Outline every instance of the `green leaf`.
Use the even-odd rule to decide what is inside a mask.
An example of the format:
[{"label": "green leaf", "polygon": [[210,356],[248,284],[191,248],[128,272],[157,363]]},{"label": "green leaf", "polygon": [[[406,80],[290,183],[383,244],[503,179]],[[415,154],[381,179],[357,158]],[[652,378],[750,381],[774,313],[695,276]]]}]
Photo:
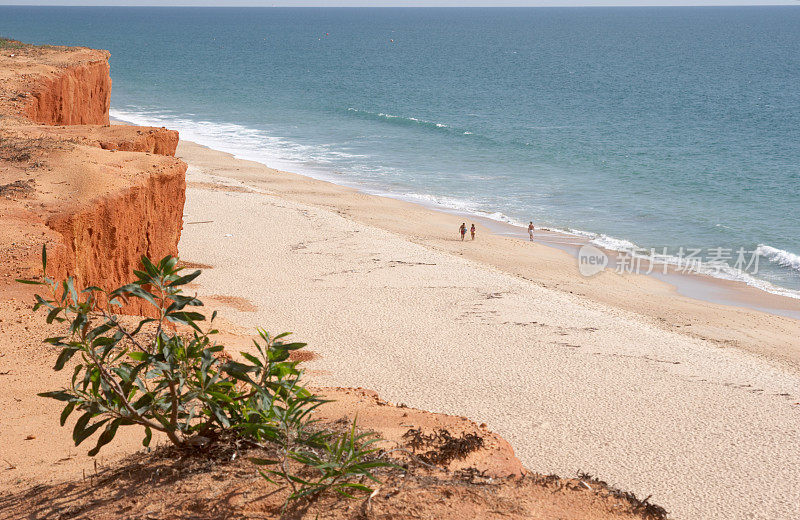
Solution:
[{"label": "green leaf", "polygon": [[110,330],[115,326],[114,322],[108,321],[91,330],[87,335],[86,340],[90,341],[94,338],[101,335]]},{"label": "green leaf", "polygon": [[58,315],[63,309],[62,307],[54,307],[48,314],[46,321],[47,324],[51,324]]},{"label": "green leaf", "polygon": [[209,390],[208,389],[207,394],[213,397],[218,401],[222,401],[227,403],[231,403],[235,402],[228,396],[222,393],[214,391]]},{"label": "green leaf", "polygon": [[47,263],[46,244],[43,244],[42,249],[42,267],[43,273],[46,273]]},{"label": "green leaf", "polygon": [[254,364],[259,367],[263,367],[262,363],[259,359],[252,355],[248,353],[244,352],[240,352],[241,355],[246,359]]},{"label": "green leaf", "polygon": [[276,460],[252,457],[247,459],[254,464],[260,466],[266,466],[275,465],[280,463],[280,461]]},{"label": "green leaf", "polygon": [[77,446],[81,444],[85,440],[93,434],[102,426],[108,422],[111,418],[107,418],[100,421],[92,425],[81,430],[75,438],[75,445]]},{"label": "green leaf", "polygon": [[63,428],[67,419],[74,409],[76,404],[77,403],[73,401],[68,403],[62,412],[60,419],[60,424]]},{"label": "green leaf", "polygon": [[275,345],[275,349],[276,348],[284,350],[296,350],[304,347],[308,345],[305,343],[295,342],[297,343],[279,344]]},{"label": "green leaf", "polygon": [[102,347],[107,347],[113,345],[118,341],[113,338],[107,337],[101,337],[96,339],[91,343],[95,348]]},{"label": "green leaf", "polygon": [[178,278],[169,284],[167,285],[170,287],[175,287],[183,285],[189,283],[200,275],[203,271],[198,270],[186,275],[182,276]]},{"label": "green leaf", "polygon": [[115,435],[120,424],[122,423],[123,419],[116,419],[106,426],[106,428],[101,434],[98,439],[96,446],[91,450],[88,453],[89,456],[95,456],[103,446],[111,442]]},{"label": "green leaf", "polygon": [[78,375],[83,368],[83,364],[77,364],[75,368],[73,374],[71,381],[72,381],[72,386],[75,387],[75,383]]},{"label": "green leaf", "polygon": [[255,370],[257,368],[233,361],[229,361],[221,366],[221,369],[233,378],[253,384],[255,384],[248,373]]},{"label": "green leaf", "polygon": [[177,264],[178,260],[177,258],[171,255],[167,255],[158,263],[162,271],[169,273],[176,272],[175,268]]},{"label": "green leaf", "polygon": [[204,321],[206,317],[202,314],[197,312],[182,311],[184,312],[180,312],[170,313],[169,316],[179,316],[184,319],[188,321]]},{"label": "green leaf", "polygon": [[77,304],[78,298],[77,293],[74,286],[74,279],[70,276],[65,283],[65,287],[71,298],[73,302],[73,304]]},{"label": "green leaf", "polygon": [[144,267],[149,275],[154,278],[158,275],[158,271],[156,267],[146,256],[141,256],[141,262]]},{"label": "green leaf", "polygon": [[46,285],[42,282],[33,280],[19,279],[15,279],[15,281],[22,284],[35,285]]},{"label": "green leaf", "polygon": [[144,447],[148,447],[152,439],[152,431],[150,427],[149,426],[145,426],[145,436],[142,442],[142,443]]},{"label": "green leaf", "polygon": [[58,358],[54,367],[54,371],[59,371],[63,369],[64,365],[70,360],[78,349],[74,347],[69,347],[64,349],[63,349]]},{"label": "green leaf", "polygon": [[68,402],[73,400],[74,396],[62,390],[55,391],[40,393],[36,394],[41,397],[51,398],[56,400]]},{"label": "green leaf", "polygon": [[143,289],[140,285],[134,284],[128,284],[113,291],[110,295],[112,299],[119,296],[126,300],[128,296],[133,296],[147,301],[158,308],[159,305],[154,298],[153,295]]},{"label": "green leaf", "polygon": [[92,411],[87,411],[77,420],[75,425],[73,429],[73,439],[76,445],[78,444],[78,440],[79,436],[84,430],[86,426],[91,419],[93,415]]}]

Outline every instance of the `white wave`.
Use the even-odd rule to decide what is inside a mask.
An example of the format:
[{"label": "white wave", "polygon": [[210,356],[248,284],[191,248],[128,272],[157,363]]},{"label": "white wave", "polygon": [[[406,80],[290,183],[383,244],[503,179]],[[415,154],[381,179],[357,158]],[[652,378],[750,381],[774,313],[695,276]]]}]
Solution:
[{"label": "white wave", "polygon": [[762,244],[760,244],[755,251],[758,255],[766,258],[768,260],[781,266],[800,271],[800,255],[795,254],[790,252]]},{"label": "white wave", "polygon": [[361,159],[367,156],[359,154],[352,154],[334,149],[334,145],[328,144],[311,146],[298,143],[268,134],[264,131],[232,123],[221,123],[170,115],[165,113],[139,109],[112,109],[109,114],[116,119],[142,126],[165,126],[179,131],[181,139],[192,141],[233,155],[238,158],[255,161],[279,169],[290,169],[319,179],[330,180],[329,168],[340,159]]},{"label": "white wave", "polygon": [[[236,124],[187,119],[164,111],[113,109],[109,112],[113,118],[141,126],[165,126],[180,131],[181,138],[232,154],[239,158],[256,161],[274,168],[285,169],[320,179],[359,188],[366,192],[417,202],[442,209],[467,213],[524,228],[528,225],[501,212],[488,211],[475,201],[451,197],[417,193],[403,194],[379,191],[350,181],[332,168],[338,158],[359,160],[367,156],[335,150],[333,144],[310,146],[269,135],[264,131]],[[541,229],[579,236],[604,249],[631,254],[660,264],[685,265],[685,260],[671,255],[653,254],[644,250],[631,241],[576,229],[563,230],[536,226]],[[770,293],[800,299],[800,292],[780,287],[729,266],[709,265],[701,263],[693,266],[694,271],[719,278],[742,282]],[[800,270],[800,255],[762,244],[756,250],[757,254],[782,267]],[[382,177],[393,173],[392,169],[356,164],[352,165],[356,171],[363,170],[373,177]],[[400,117],[381,113],[380,117],[395,118]],[[409,118],[426,124],[440,124]]]},{"label": "white wave", "polygon": [[591,243],[600,247],[614,251],[625,252],[635,252],[640,248],[635,244],[627,240],[615,238],[604,234],[602,234],[592,239]]},{"label": "white wave", "polygon": [[475,203],[469,200],[452,197],[435,195],[424,193],[408,193],[401,196],[403,199],[414,202],[418,202],[423,204],[440,208],[455,210],[469,213],[479,211]]},{"label": "white wave", "polygon": [[[642,248],[636,244],[627,240],[575,230],[570,230],[582,236],[589,238],[591,243],[607,250],[624,253],[636,258],[644,259],[658,265],[673,265],[683,272],[691,272],[731,281],[741,282],[769,293],[796,299],[800,299],[800,291],[793,290],[775,285],[766,280],[757,277],[745,270],[720,262],[703,261],[700,257],[690,259],[685,256],[678,256],[670,254],[668,250],[648,249]],[[758,254],[785,267],[800,269],[800,256],[794,255],[785,251],[762,245],[752,254]]]},{"label": "white wave", "polygon": [[493,220],[510,224],[518,227],[525,228],[528,226],[521,221],[515,219],[501,212],[488,212],[480,211],[476,213],[480,216]]},{"label": "white wave", "polygon": [[[434,126],[438,128],[449,128],[450,125],[443,123],[412,117],[406,117],[382,112],[376,113],[364,110],[357,109],[352,107],[348,107],[347,111],[370,115],[390,120],[399,119],[397,120],[412,122],[421,125],[427,125]],[[471,132],[463,132],[466,134],[471,134]]]},{"label": "white wave", "polygon": [[566,233],[578,236],[586,237],[592,239],[593,239],[599,236],[598,234],[577,229],[570,228]]},{"label": "white wave", "polygon": [[[528,225],[501,212],[493,212],[483,209],[479,203],[466,199],[461,199],[453,197],[433,195],[425,193],[408,193],[399,197],[404,200],[418,203],[439,209],[454,211],[509,224],[519,227],[526,227]],[[386,193],[391,197],[398,197],[395,195]]]}]

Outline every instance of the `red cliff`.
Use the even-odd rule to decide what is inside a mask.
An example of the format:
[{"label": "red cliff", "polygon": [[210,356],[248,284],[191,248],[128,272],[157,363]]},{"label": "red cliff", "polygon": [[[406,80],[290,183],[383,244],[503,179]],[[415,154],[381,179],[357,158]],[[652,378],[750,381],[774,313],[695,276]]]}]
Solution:
[{"label": "red cliff", "polygon": [[42,78],[32,91],[26,109],[26,115],[33,121],[51,125],[109,124],[109,115],[111,84],[110,71],[107,52],[102,52],[104,58],[65,68],[51,77]]},{"label": "red cliff", "polygon": [[[80,48],[24,46],[0,57],[0,216],[5,224],[0,236],[0,262],[5,266],[0,273],[0,290],[16,277],[35,275],[42,243],[48,244],[48,275],[58,278],[74,274],[79,284],[113,288],[131,281],[131,270],[138,267],[142,254],[158,260],[165,255],[177,255],[185,195],[185,163],[173,157],[179,136],[172,130],[108,124],[111,83],[107,52]],[[130,313],[147,312],[140,304],[132,303],[123,310]]]}]

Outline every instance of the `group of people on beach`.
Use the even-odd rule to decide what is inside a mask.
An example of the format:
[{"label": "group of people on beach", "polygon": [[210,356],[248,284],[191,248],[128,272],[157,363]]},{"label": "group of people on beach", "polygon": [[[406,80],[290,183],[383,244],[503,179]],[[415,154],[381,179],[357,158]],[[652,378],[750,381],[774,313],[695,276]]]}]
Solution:
[{"label": "group of people on beach", "polygon": [[[459,229],[460,234],[462,242],[463,240],[464,242],[467,231],[466,225],[463,221]],[[533,242],[534,232],[534,226],[531,220],[528,227],[529,240]],[[476,231],[476,227],[474,222],[469,229],[471,236],[471,240],[475,240]]]},{"label": "group of people on beach", "polygon": [[[461,236],[461,240],[463,241],[465,240],[465,236],[467,232],[467,228],[465,223],[462,223],[459,229],[459,231]],[[470,231],[471,235],[471,239],[473,240],[475,239],[476,229],[475,225],[471,223]]]}]

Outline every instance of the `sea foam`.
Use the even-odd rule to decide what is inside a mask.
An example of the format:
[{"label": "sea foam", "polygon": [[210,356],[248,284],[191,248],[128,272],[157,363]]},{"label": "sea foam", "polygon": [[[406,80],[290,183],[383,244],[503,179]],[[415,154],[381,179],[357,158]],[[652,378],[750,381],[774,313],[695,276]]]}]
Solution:
[{"label": "sea foam", "polygon": [[760,244],[755,251],[756,253],[770,261],[784,267],[800,271],[800,256],[784,250],[775,248],[764,244]]},{"label": "sea foam", "polygon": [[[361,154],[352,154],[336,149],[334,144],[304,145],[271,135],[265,131],[236,124],[189,119],[185,116],[172,115],[167,111],[153,111],[135,108],[131,109],[113,109],[109,112],[113,118],[142,126],[166,126],[180,131],[181,138],[232,154],[239,158],[259,162],[270,167],[294,171],[311,177],[361,189],[365,192],[419,203],[431,207],[472,215],[510,224],[524,229],[528,224],[502,212],[489,210],[482,204],[469,199],[415,192],[388,191],[352,180],[351,175],[363,169],[373,177],[392,177],[392,168],[368,167],[358,162],[368,156]],[[686,261],[676,256],[653,253],[626,239],[575,229],[562,229],[537,225],[537,229],[543,229],[585,238],[591,243],[606,250],[628,254],[660,264],[680,266]],[[783,288],[732,267],[700,263],[693,265],[693,271],[718,278],[741,282],[773,294],[800,299],[800,291]],[[762,244],[754,252],[780,267],[800,271],[800,255]],[[350,107],[349,111],[390,120],[403,120],[407,124],[419,124],[448,129],[448,125],[410,117],[406,118],[384,113],[370,113]],[[352,171],[342,173],[334,168],[340,159],[353,160]]]}]

